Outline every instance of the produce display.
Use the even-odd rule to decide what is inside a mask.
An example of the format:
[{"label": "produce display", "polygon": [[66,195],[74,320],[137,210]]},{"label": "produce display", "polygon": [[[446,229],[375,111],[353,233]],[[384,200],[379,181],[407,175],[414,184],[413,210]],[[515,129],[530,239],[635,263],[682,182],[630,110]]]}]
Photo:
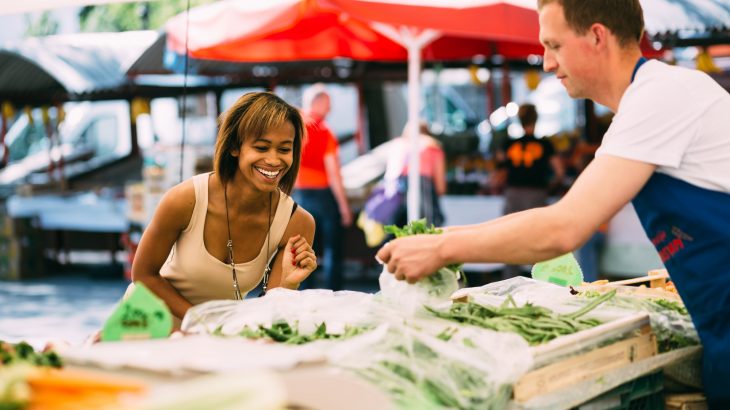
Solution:
[{"label": "produce display", "polygon": [[145,387],[141,383],[123,378],[95,373],[84,370],[62,368],[62,363],[58,354],[51,350],[38,352],[28,343],[22,342],[15,344],[0,342],[0,356],[2,364],[0,368],[0,410],[61,410],[84,409],[112,409],[118,402],[122,393],[138,393],[144,391]]},{"label": "produce display", "polygon": [[547,342],[561,336],[575,333],[602,324],[599,320],[588,318],[580,319],[585,315],[602,303],[615,296],[615,290],[601,295],[593,300],[587,305],[574,312],[566,314],[557,314],[548,308],[537,306],[528,303],[518,307],[513,298],[509,295],[501,306],[487,306],[472,302],[460,303],[454,303],[448,310],[443,311],[428,307],[427,310],[437,317],[449,320],[473,325],[501,332],[510,332],[518,334],[531,345],[535,345]]},{"label": "produce display", "polygon": [[[627,292],[615,296],[607,303],[607,307],[627,312],[649,312],[653,332],[657,335],[658,348],[661,353],[684,347],[698,345],[699,340],[686,307],[680,302],[657,297],[640,296]],[[594,290],[580,292],[577,296],[586,298],[590,300],[595,300],[603,297],[604,293]]]},{"label": "produce display", "polygon": [[[101,355],[67,354],[66,359],[85,357],[92,363],[122,365],[145,370],[221,374],[234,369],[297,369],[304,363],[320,363],[365,385],[401,409],[502,409],[518,398],[521,384],[530,376],[535,379],[570,360],[585,360],[608,349],[615,355],[636,346],[645,358],[666,351],[700,343],[680,296],[665,290],[658,292],[620,286],[589,284],[573,289],[521,276],[475,288],[458,289],[462,265],[444,266],[428,278],[413,284],[398,280],[383,266],[377,294],[317,289],[298,291],[274,288],[261,298],[210,301],[190,308],[181,324],[180,340],[160,340],[156,350],[146,350],[126,341],[124,350],[102,342],[116,354],[112,360],[104,349]],[[78,408],[138,408],[148,410],[180,408],[236,408],[237,404],[266,396],[272,399],[266,405],[277,409],[285,400],[284,386],[275,394],[264,395],[262,385],[275,385],[274,381],[235,387],[222,378],[200,378],[201,384],[192,384],[187,394],[144,397],[149,405],[125,406],[124,398],[143,393],[146,387],[130,380],[91,376],[66,369],[41,369],[61,366],[60,358],[52,352],[36,353],[28,344],[0,344],[0,409],[37,409],[52,410]],[[424,234],[441,234],[440,230],[420,219],[402,227],[389,226],[385,229],[396,237]],[[188,351],[216,352],[202,360]],[[115,356],[123,350],[127,352],[128,362]],[[147,356],[136,355],[143,350]]]}]

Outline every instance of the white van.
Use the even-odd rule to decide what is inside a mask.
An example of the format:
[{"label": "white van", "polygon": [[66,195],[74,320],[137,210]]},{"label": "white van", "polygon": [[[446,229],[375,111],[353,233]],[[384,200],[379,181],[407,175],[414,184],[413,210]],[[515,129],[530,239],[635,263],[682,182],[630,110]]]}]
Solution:
[{"label": "white van", "polygon": [[[56,139],[52,148],[48,130],[42,120],[40,108],[31,111],[32,121],[25,115],[21,115],[7,133],[5,142],[8,150],[8,164],[0,170],[0,185],[13,185],[25,183],[40,184],[50,182],[49,165],[63,163],[63,171],[66,178],[91,170],[125,157],[131,153],[132,146],[129,103],[125,101],[68,103],[64,107],[65,119],[58,128],[60,143]],[[49,110],[52,125],[56,123],[57,111],[54,107]]]},{"label": "white van", "polygon": [[[13,186],[25,184],[42,185],[57,182],[60,178],[57,166],[61,160],[63,164],[63,178],[68,181],[81,177],[97,184],[103,184],[108,181],[107,175],[113,177],[115,183],[125,185],[125,180],[141,180],[142,157],[147,157],[165,168],[169,176],[168,188],[179,181],[180,142],[183,127],[179,117],[178,101],[174,98],[158,98],[151,101],[151,113],[137,116],[136,127],[136,142],[141,155],[132,156],[138,161],[134,164],[121,165],[133,152],[132,123],[129,101],[122,100],[70,103],[64,104],[65,118],[58,128],[60,143],[55,135],[53,148],[46,127],[43,123],[41,109],[31,111],[32,121],[24,114],[17,119],[8,132],[5,139],[8,150],[8,165],[0,169],[0,186]],[[185,124],[186,134],[184,162],[184,178],[191,176],[197,156],[212,153],[216,130],[215,113],[211,110],[207,95],[188,97],[189,112]],[[121,164],[101,179],[84,176],[116,163]],[[52,125],[56,123],[57,111],[54,107],[48,110]],[[52,173],[48,170],[52,162],[56,169]],[[196,112],[201,106],[205,108],[201,113]],[[0,146],[0,157],[4,154]]]}]

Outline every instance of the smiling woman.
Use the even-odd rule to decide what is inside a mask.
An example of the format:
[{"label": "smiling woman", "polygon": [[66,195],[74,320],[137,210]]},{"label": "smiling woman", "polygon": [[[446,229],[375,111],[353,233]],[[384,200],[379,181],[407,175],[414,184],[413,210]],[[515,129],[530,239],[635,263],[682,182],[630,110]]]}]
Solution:
[{"label": "smiling woman", "polygon": [[240,299],[263,281],[264,288],[283,287],[294,289],[316,268],[316,258],[311,248],[314,234],[314,218],[289,197],[298,172],[304,132],[302,117],[296,109],[271,92],[243,94],[222,116],[215,149],[214,172],[198,175],[172,188],[163,198],[141,240],[132,268],[133,280],[142,282],[166,302],[173,314],[180,320],[192,305],[215,299]]}]

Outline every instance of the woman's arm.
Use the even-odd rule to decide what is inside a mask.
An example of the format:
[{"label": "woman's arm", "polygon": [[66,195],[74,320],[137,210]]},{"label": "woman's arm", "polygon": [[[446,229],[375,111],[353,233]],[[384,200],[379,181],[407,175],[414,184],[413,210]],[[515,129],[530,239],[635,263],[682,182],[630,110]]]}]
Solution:
[{"label": "woman's arm", "polygon": [[316,256],[311,247],[314,238],[315,226],[314,217],[301,207],[297,207],[291,218],[280,243],[278,252],[272,264],[271,274],[269,279],[268,288],[283,287],[294,289],[316,269]]},{"label": "woman's arm", "polygon": [[434,186],[436,192],[439,197],[445,195],[447,191],[446,173],[445,154],[443,150],[439,148],[437,153],[435,153],[434,158],[433,178]]},{"label": "woman's arm", "polygon": [[174,187],[165,194],[157,208],[151,221],[143,234],[136,252],[132,267],[132,280],[141,282],[165,302],[175,316],[181,319],[192,304],[187,300],[165,279],[160,274],[160,269],[168,257],[173,246],[180,234],[187,226],[191,218],[195,204],[195,194],[192,179]]}]

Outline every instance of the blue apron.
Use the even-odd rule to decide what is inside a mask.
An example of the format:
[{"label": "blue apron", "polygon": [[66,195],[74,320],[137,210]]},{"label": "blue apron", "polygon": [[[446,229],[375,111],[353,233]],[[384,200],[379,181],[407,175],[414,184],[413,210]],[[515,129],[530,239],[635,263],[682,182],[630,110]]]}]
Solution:
[{"label": "blue apron", "polygon": [[711,408],[730,409],[730,194],[704,189],[656,171],[632,202],[645,231],[656,248],[689,312],[703,344],[703,384]]},{"label": "blue apron", "polygon": [[[730,409],[730,194],[702,188],[664,174],[655,172],[632,202],[646,233],[656,248],[691,316],[703,345],[703,385],[711,409]],[[642,57],[637,63],[632,74],[632,83],[639,68],[647,60]]]}]

